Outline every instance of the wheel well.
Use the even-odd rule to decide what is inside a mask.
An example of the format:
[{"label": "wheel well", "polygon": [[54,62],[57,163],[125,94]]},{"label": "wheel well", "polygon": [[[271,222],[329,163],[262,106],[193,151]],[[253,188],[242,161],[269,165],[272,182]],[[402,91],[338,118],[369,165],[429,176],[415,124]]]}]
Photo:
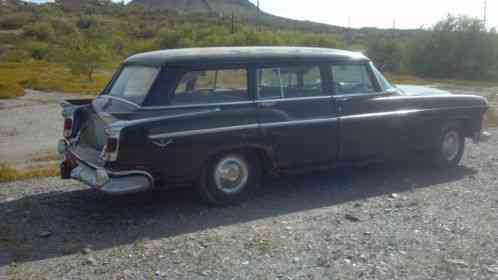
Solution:
[{"label": "wheel well", "polygon": [[473,137],[475,130],[481,128],[476,128],[476,124],[470,119],[464,118],[466,119],[457,119],[453,122],[456,124],[460,127],[464,137]]}]

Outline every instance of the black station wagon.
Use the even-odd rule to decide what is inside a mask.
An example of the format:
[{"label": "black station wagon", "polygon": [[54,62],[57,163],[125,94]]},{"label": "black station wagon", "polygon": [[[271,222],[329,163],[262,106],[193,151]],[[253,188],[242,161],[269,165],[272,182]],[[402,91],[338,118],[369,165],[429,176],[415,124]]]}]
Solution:
[{"label": "black station wagon", "polygon": [[197,186],[203,198],[210,203],[223,205],[241,202],[258,186],[263,175],[369,162],[400,156],[411,160],[413,152],[428,154],[431,162],[440,167],[451,167],[458,164],[464,151],[465,139],[482,140],[482,119],[488,107],[486,99],[477,96],[457,95],[429,88],[392,86],[365,56],[359,53],[328,49],[280,47],[250,47],[246,48],[217,48],[166,50],[134,55],[126,60],[100,95],[93,100],[68,100],[63,103],[64,139],[59,142],[59,151],[66,157],[61,164],[62,178],[79,180],[94,188],[110,194],[126,194],[160,187]]}]

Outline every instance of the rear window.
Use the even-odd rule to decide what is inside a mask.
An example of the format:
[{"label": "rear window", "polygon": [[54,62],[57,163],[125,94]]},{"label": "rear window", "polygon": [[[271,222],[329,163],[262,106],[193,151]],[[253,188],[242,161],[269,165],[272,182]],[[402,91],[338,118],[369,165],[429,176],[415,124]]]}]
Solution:
[{"label": "rear window", "polygon": [[156,67],[138,66],[125,66],[113,84],[108,93],[108,95],[121,98],[140,105],[142,104],[147,94],[155,81],[160,69]]},{"label": "rear window", "polygon": [[188,72],[183,75],[177,87],[171,105],[203,104],[233,102],[249,101],[247,86],[247,71],[244,69],[221,69],[219,70],[195,71]]},{"label": "rear window", "polygon": [[295,67],[285,67],[263,68],[257,70],[258,86],[258,95],[260,99],[298,98],[303,97],[323,96],[320,66],[297,66]]}]

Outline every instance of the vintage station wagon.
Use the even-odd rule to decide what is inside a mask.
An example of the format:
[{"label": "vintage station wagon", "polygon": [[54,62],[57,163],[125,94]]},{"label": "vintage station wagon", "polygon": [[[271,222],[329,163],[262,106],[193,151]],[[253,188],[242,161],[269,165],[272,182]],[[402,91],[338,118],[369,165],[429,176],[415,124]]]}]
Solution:
[{"label": "vintage station wagon", "polygon": [[280,47],[248,47],[244,48],[217,48],[166,50],[134,55],[126,60],[100,95],[93,100],[68,100],[63,103],[64,139],[59,142],[59,151],[66,156],[61,165],[62,178],[79,180],[92,187],[111,194],[133,193],[159,187],[196,186],[204,199],[212,204],[225,205],[244,201],[259,184],[263,174],[279,174],[296,171],[375,161],[393,157],[403,157],[410,161],[413,152],[427,154],[431,162],[440,167],[452,167],[459,163],[464,151],[465,137],[478,142],[482,135],[482,119],[489,105],[483,97],[454,94],[429,88],[392,86],[365,56],[359,53],[328,49]]}]

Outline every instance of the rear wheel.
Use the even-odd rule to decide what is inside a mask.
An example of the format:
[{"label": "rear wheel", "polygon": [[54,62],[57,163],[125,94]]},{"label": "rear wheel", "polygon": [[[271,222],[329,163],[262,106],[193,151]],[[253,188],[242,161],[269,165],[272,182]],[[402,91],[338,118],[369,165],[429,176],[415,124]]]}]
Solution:
[{"label": "rear wheel", "polygon": [[199,184],[199,192],[204,201],[210,204],[221,206],[231,205],[240,203],[248,199],[252,192],[259,186],[261,177],[261,170],[258,163],[259,163],[257,156],[249,152],[231,152],[216,157],[204,168]]},{"label": "rear wheel", "polygon": [[443,128],[438,139],[438,145],[433,158],[434,163],[438,166],[444,168],[454,167],[458,165],[462,158],[464,152],[465,146],[465,139],[462,130],[461,126],[457,123],[451,123],[443,127]]}]

